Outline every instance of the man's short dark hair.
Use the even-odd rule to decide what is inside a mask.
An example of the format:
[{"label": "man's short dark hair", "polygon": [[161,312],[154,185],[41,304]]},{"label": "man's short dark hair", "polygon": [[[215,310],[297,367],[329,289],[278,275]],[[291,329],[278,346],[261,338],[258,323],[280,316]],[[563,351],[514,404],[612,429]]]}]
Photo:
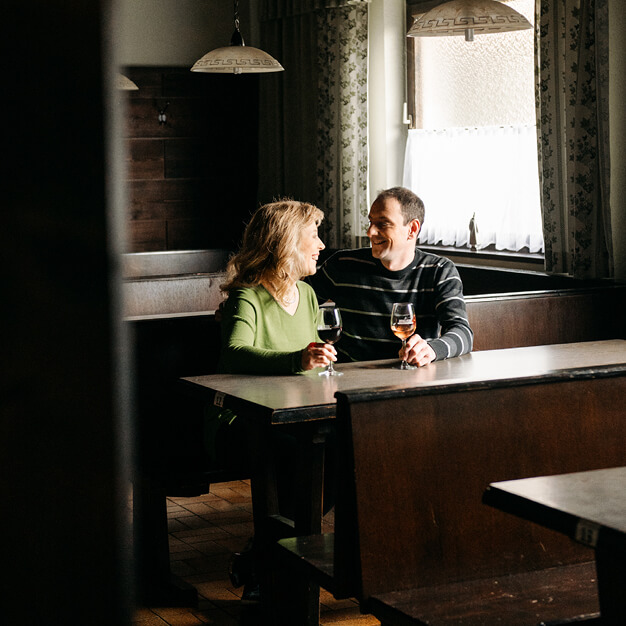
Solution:
[{"label": "man's short dark hair", "polygon": [[423,201],[412,191],[403,187],[394,187],[381,191],[378,195],[375,202],[383,201],[393,197],[399,202],[405,225],[416,218],[422,226],[425,215],[425,209]]}]

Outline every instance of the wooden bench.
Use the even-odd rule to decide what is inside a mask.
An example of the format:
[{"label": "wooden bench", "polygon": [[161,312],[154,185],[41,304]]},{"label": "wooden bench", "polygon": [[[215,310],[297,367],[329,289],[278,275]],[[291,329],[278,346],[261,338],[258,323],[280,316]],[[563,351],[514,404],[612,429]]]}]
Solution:
[{"label": "wooden bench", "polygon": [[474,350],[483,350],[597,340],[626,337],[626,323],[623,315],[614,314],[626,308],[626,285],[609,284],[604,287],[593,287],[582,289],[535,291],[467,296],[466,303],[470,325],[474,332]]},{"label": "wooden bench", "polygon": [[337,426],[339,472],[334,534],[282,539],[275,548],[278,594],[274,601],[276,624],[309,624],[315,609],[302,591],[318,583],[339,598],[355,597],[384,624],[528,624],[598,614],[598,602],[594,582],[593,553],[562,536],[487,507],[481,501],[484,489],[493,481],[621,465],[626,461],[626,411],[622,403],[626,386],[626,366],[533,381],[444,387],[425,392],[418,388],[338,393]]},{"label": "wooden bench", "polygon": [[219,326],[211,314],[191,314],[135,317],[127,319],[126,324],[134,345],[135,397],[135,469],[133,483],[133,527],[135,550],[135,563],[139,601],[148,605],[157,602],[164,606],[191,606],[197,603],[197,590],[174,577],[170,571],[166,498],[180,496],[190,497],[208,493],[211,484],[250,478],[246,468],[210,466],[203,444],[203,406],[179,392],[179,377],[215,372],[220,348]]},{"label": "wooden bench", "polygon": [[[169,565],[166,528],[165,496],[198,495],[209,490],[210,484],[249,476],[232,468],[206,467],[202,445],[202,407],[190,405],[177,388],[179,377],[214,373],[220,348],[220,328],[211,312],[196,312],[128,317],[126,325],[134,343],[134,354],[137,461],[134,498],[135,517],[134,528],[141,596],[156,596],[169,604],[188,604],[195,596],[192,591],[182,595],[180,601],[168,597]],[[479,350],[625,336],[623,322],[606,316],[606,310],[624,310],[626,287],[609,284],[606,288],[595,287],[582,290],[527,292],[467,297],[469,320],[475,332],[475,349]],[[490,279],[481,276],[488,284]]]}]

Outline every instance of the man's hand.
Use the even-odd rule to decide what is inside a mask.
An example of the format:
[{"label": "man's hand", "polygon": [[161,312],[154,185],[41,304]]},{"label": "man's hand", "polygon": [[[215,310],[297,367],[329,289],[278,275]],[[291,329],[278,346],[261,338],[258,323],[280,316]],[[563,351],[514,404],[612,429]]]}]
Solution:
[{"label": "man's hand", "polygon": [[330,361],[336,361],[337,360],[335,348],[331,344],[319,343],[312,342],[302,352],[302,370],[307,371],[319,367],[324,367],[330,363]]},{"label": "man's hand", "polygon": [[406,350],[403,355],[403,350],[401,349],[398,356],[405,359],[408,363],[416,365],[420,367],[432,362],[436,357],[435,353],[428,343],[417,334],[413,334],[406,342]]}]

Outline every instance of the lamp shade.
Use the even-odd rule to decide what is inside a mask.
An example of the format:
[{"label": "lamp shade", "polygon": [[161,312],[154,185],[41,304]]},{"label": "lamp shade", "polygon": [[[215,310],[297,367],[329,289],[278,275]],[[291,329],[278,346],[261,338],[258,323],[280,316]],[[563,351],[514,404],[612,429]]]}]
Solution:
[{"label": "lamp shade", "polygon": [[120,73],[117,73],[115,79],[115,85],[116,89],[121,90],[139,90],[138,86],[134,82],[124,75]]},{"label": "lamp shade", "polygon": [[532,28],[530,22],[521,14],[509,6],[495,0],[453,0],[444,3],[434,8],[415,20],[407,35],[414,37],[428,37],[465,35],[467,40],[473,39],[473,34],[482,34],[514,31]]},{"label": "lamp shade", "polygon": [[247,73],[263,73],[281,71],[285,70],[278,61],[268,54],[259,49],[243,45],[232,45],[215,49],[202,56],[192,67],[190,71],[212,73],[232,73],[236,74]]}]

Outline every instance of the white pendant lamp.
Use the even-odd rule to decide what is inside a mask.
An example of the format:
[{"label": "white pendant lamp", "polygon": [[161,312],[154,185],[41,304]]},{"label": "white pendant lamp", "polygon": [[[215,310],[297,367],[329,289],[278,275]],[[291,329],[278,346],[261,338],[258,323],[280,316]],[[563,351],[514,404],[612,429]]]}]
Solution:
[{"label": "white pendant lamp", "polygon": [[206,54],[192,66],[191,71],[210,73],[231,73],[235,74],[248,73],[262,73],[284,71],[282,65],[275,59],[268,54],[254,47],[246,46],[239,30],[238,0],[234,1],[234,20],[235,30],[231,38],[230,46],[215,49]]},{"label": "white pendant lamp", "polygon": [[474,35],[514,31],[532,28],[530,22],[521,14],[512,8],[496,0],[454,0],[444,3],[434,8],[415,20],[407,35],[413,37],[428,37],[464,35],[467,41],[473,41]]},{"label": "white pendant lamp", "polygon": [[130,79],[121,73],[117,73],[115,79],[115,85],[116,89],[121,90],[139,90],[138,86]]}]

